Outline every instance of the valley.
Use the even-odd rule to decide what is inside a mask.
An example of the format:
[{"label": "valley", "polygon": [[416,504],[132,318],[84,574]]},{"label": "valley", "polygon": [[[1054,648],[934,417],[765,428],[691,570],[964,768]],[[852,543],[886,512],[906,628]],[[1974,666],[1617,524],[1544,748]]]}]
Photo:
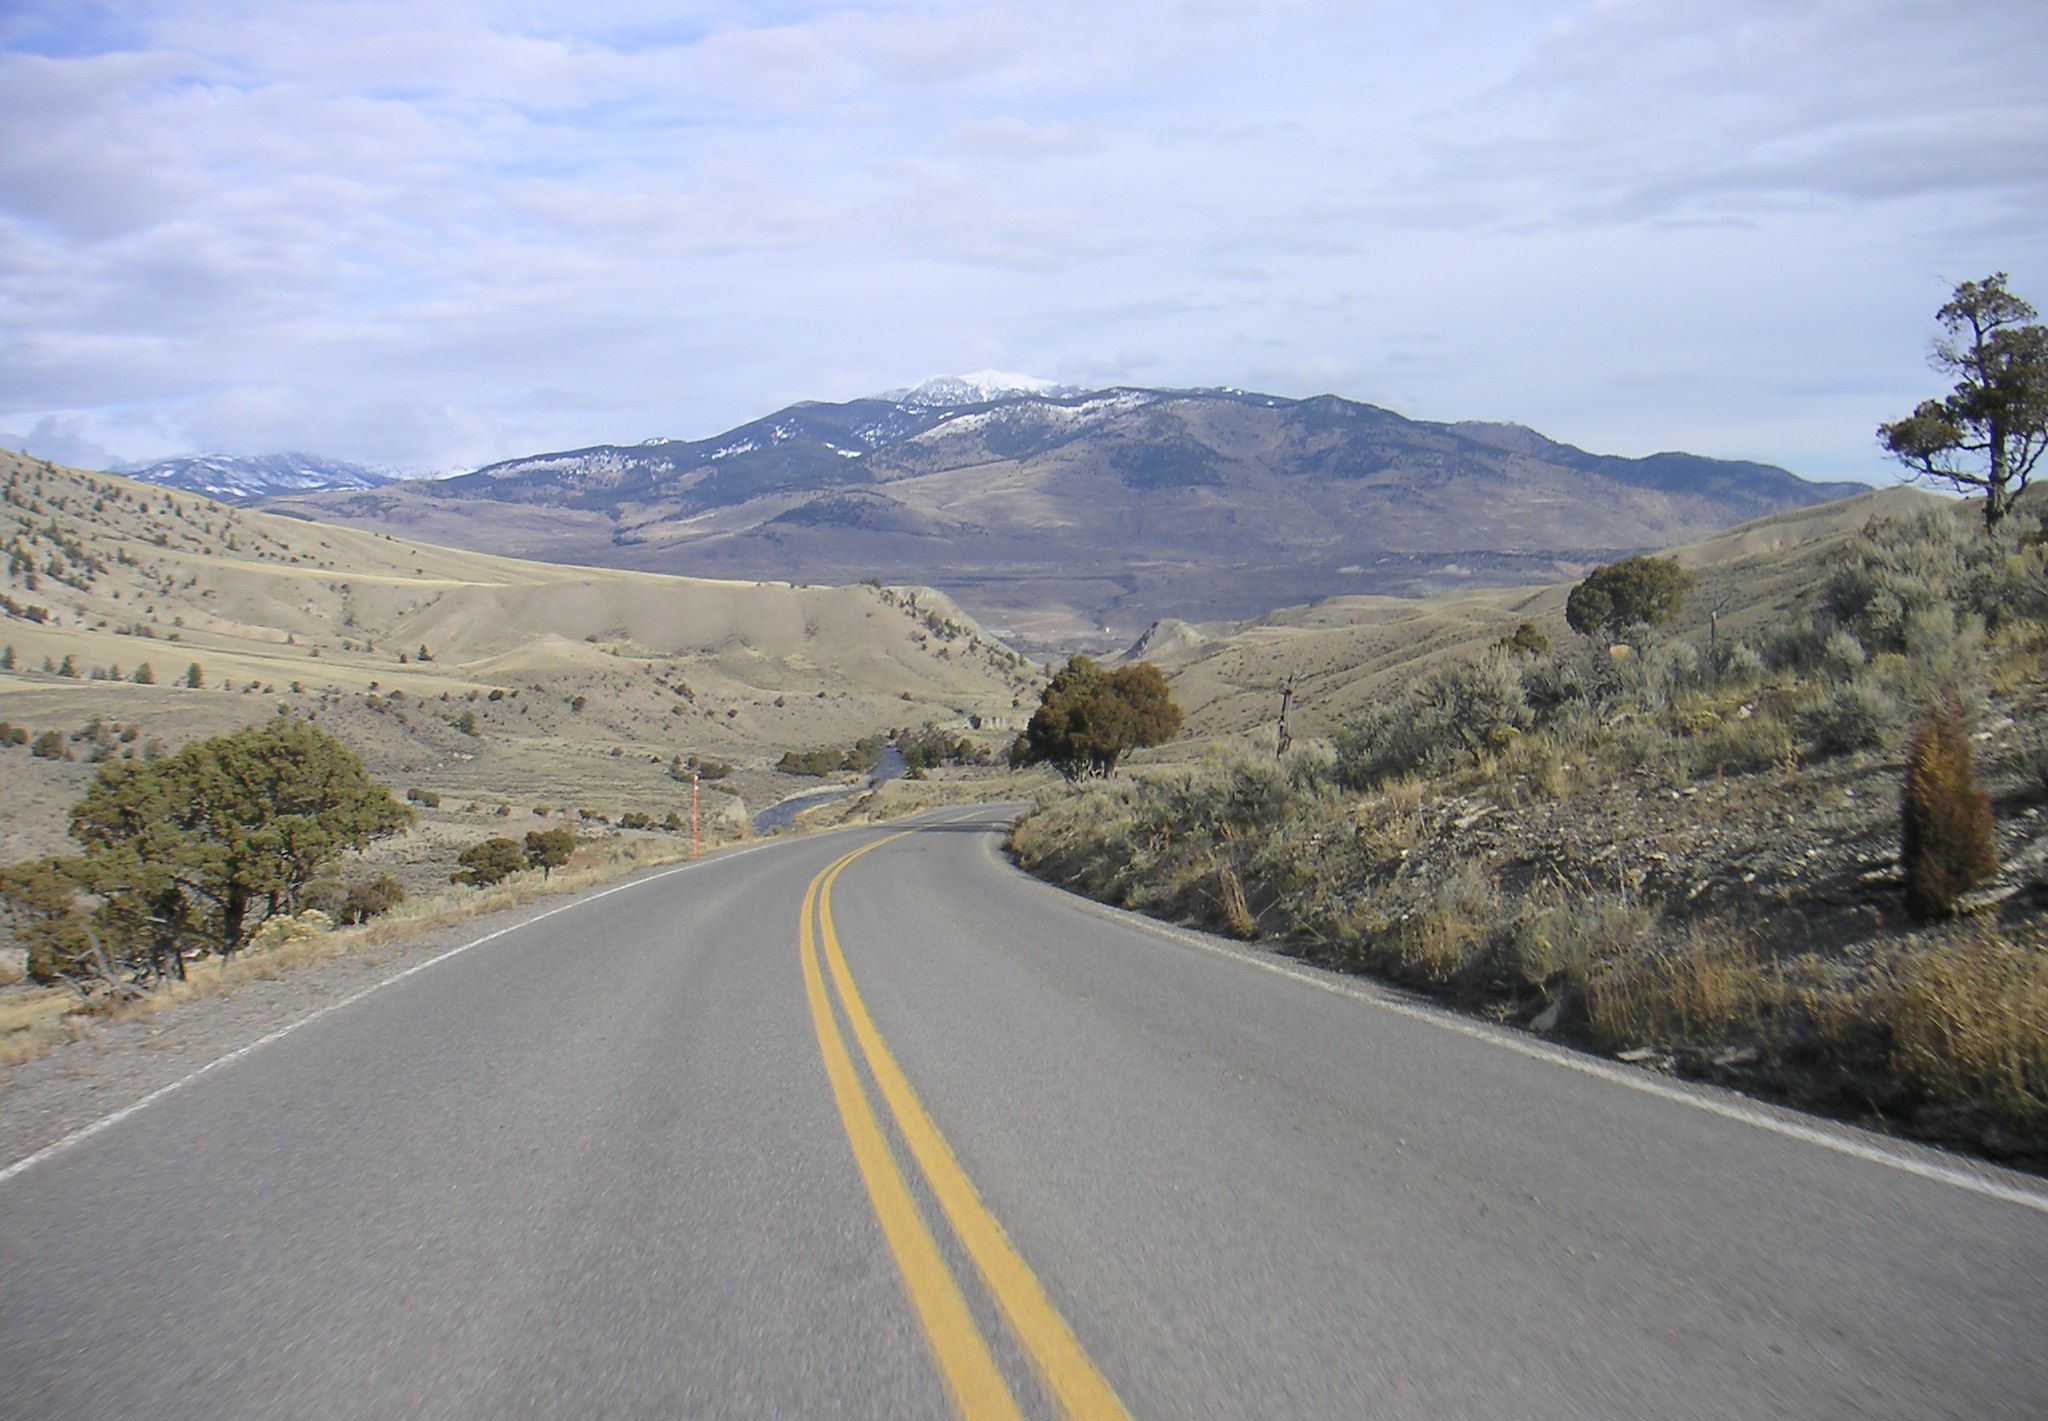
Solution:
[{"label": "valley", "polygon": [[62,759],[5,751],[6,794],[0,796],[0,863],[65,849],[65,813],[100,764],[284,714],[311,718],[356,750],[379,779],[419,794],[420,829],[387,849],[415,891],[446,879],[456,846],[483,835],[565,822],[602,834],[623,815],[690,816],[690,762],[703,766],[701,813],[713,839],[742,834],[751,812],[820,786],[817,778],[777,771],[780,756],[930,723],[1001,746],[1034,701],[1039,671],[930,589],[721,582],[510,560],[267,515],[176,492],[0,454],[0,557],[11,558],[0,634],[11,668],[0,672],[0,718],[34,735],[61,732]]}]

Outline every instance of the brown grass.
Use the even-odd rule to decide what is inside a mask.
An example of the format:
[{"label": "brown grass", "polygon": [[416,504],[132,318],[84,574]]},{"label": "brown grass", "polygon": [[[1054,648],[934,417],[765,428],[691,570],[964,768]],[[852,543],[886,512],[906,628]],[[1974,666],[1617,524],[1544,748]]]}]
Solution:
[{"label": "brown grass", "polygon": [[1672,941],[1617,957],[1585,980],[1587,1022],[1596,1040],[1609,1047],[1646,1043],[1661,1046],[1712,1045],[1738,1033],[1754,1035],[1761,1031],[1764,1011],[1783,997],[1781,980],[1744,939],[1705,925],[1693,925]]},{"label": "brown grass", "polygon": [[2037,1128],[2048,1124],[2048,942],[2013,942],[1987,924],[1968,934],[1898,958],[1889,967],[1889,1012],[1896,1066],[1900,1074],[1937,1099],[1968,1102],[2015,1124]]}]

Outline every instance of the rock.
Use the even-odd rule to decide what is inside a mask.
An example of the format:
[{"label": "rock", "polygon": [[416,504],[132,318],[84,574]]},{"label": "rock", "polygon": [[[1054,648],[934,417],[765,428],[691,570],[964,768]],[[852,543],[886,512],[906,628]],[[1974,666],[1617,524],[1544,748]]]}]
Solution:
[{"label": "rock", "polygon": [[1717,1068],[1726,1068],[1755,1064],[1760,1058],[1760,1053],[1753,1045],[1721,1051],[1712,1057],[1712,1064]]},{"label": "rock", "polygon": [[1565,1005],[1565,999],[1561,997],[1554,1000],[1529,1022],[1529,1030],[1540,1033],[1547,1033],[1553,1031],[1561,1018]]},{"label": "rock", "polygon": [[2023,885],[2017,882],[1995,884],[1965,893],[1956,899],[1956,911],[1960,914],[1972,914],[1998,906],[2019,893]]},{"label": "rock", "polygon": [[1653,1048],[1640,1047],[1617,1053],[1616,1059],[1629,1064],[1641,1064],[1658,1060],[1661,1054]]}]

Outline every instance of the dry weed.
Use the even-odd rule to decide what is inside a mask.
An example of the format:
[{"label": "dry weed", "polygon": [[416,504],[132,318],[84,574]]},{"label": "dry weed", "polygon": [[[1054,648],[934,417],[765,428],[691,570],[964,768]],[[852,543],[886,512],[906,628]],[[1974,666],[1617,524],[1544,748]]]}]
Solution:
[{"label": "dry weed", "polygon": [[1591,975],[1585,984],[1587,1020],[1596,1038],[1605,1046],[1647,1043],[1667,1046],[1711,1044],[1739,1031],[1760,1030],[1764,1009],[1780,999],[1783,989],[1778,975],[1758,957],[1747,939],[1707,925],[1693,925],[1673,941],[1617,957]]},{"label": "dry weed", "polygon": [[1936,1098],[1972,1103],[2019,1124],[2048,1124],[2048,944],[2012,942],[1988,924],[1974,932],[1895,959],[1889,971],[1891,1025],[1896,1067],[1905,1078]]}]

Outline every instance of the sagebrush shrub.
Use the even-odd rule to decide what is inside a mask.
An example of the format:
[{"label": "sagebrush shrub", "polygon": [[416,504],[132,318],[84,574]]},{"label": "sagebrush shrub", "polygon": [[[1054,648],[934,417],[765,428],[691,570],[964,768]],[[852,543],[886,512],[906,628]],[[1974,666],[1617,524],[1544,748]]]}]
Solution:
[{"label": "sagebrush shrub", "polygon": [[1845,681],[1829,688],[1817,703],[1799,716],[1799,729],[1818,756],[1829,757],[1883,745],[1899,719],[1899,704],[1883,688],[1860,681]]}]

